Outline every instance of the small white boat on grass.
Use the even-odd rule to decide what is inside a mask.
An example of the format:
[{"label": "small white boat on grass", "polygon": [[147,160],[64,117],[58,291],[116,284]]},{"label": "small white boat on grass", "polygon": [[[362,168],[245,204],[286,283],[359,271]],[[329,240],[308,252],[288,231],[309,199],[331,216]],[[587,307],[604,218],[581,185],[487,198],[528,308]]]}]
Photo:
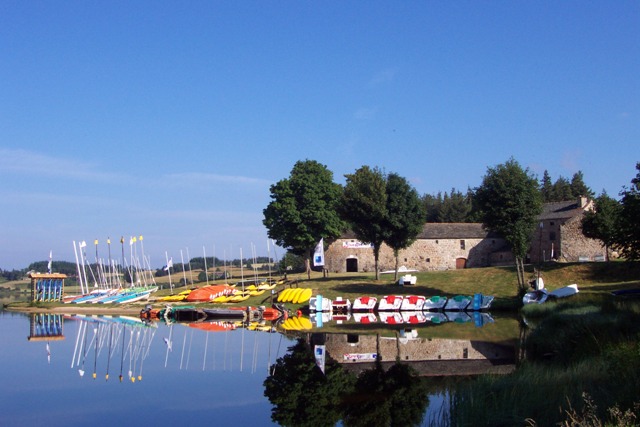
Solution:
[{"label": "small white boat on grass", "polygon": [[403,301],[404,297],[401,295],[387,295],[382,297],[379,303],[378,307],[378,311],[399,311]]},{"label": "small white boat on grass", "polygon": [[362,296],[355,299],[353,303],[351,308],[353,312],[359,312],[357,311],[364,312],[373,311],[377,303],[377,297]]},{"label": "small white boat on grass", "polygon": [[426,300],[424,296],[418,295],[408,295],[403,298],[400,308],[400,311],[422,311]]},{"label": "small white boat on grass", "polygon": [[398,283],[400,286],[411,285],[416,285],[417,281],[417,277],[415,275],[407,274],[405,275],[404,275],[399,279]]},{"label": "small white boat on grass", "polygon": [[540,304],[545,302],[550,298],[562,298],[574,295],[578,293],[579,291],[577,284],[572,284],[567,286],[559,288],[553,291],[549,292],[545,289],[536,290],[526,293],[523,297],[523,304],[529,304],[536,303]]}]

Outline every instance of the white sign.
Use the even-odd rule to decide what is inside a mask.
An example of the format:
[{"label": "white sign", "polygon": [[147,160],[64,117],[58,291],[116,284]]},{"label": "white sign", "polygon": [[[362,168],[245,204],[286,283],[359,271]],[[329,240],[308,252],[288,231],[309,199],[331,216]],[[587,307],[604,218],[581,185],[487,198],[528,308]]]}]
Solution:
[{"label": "white sign", "polygon": [[342,245],[343,248],[354,249],[372,249],[373,245],[368,243],[364,243],[359,241],[350,241],[346,242],[343,242]]}]

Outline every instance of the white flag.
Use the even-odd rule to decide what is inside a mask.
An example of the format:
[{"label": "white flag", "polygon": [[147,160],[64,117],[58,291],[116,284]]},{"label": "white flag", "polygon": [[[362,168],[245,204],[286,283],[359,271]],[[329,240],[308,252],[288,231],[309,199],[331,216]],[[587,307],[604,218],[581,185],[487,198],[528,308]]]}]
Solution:
[{"label": "white flag", "polygon": [[313,261],[313,265],[316,266],[324,266],[324,252],[323,239],[322,237],[317,245],[316,245],[314,253]]},{"label": "white flag", "polygon": [[165,271],[169,271],[169,270],[173,265],[172,259],[173,258],[169,259],[168,263],[164,268]]},{"label": "white flag", "polygon": [[51,274],[52,270],[52,251],[50,250],[48,266],[48,273]]}]

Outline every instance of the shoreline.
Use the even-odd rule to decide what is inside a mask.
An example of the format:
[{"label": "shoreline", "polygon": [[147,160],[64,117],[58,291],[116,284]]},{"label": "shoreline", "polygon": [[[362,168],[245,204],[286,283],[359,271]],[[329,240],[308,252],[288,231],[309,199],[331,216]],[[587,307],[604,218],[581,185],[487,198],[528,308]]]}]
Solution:
[{"label": "shoreline", "polygon": [[116,315],[130,316],[132,315],[139,316],[140,312],[144,306],[130,307],[96,307],[83,305],[65,306],[38,307],[32,306],[17,306],[12,304],[29,304],[27,303],[12,303],[8,304],[3,304],[3,311],[19,312],[27,314],[42,313],[65,314],[71,315],[76,314],[110,315]]}]

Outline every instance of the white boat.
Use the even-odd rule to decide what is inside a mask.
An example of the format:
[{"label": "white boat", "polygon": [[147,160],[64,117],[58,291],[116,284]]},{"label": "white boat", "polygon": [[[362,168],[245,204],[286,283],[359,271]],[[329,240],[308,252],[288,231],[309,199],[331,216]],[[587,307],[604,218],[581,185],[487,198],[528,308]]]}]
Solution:
[{"label": "white boat", "polygon": [[399,311],[403,301],[404,297],[401,295],[387,295],[382,297],[378,305],[378,311]]},{"label": "white boat", "polygon": [[543,303],[547,300],[548,296],[548,292],[543,289],[535,291],[527,292],[523,297],[523,304],[527,305],[528,304],[538,303],[539,304]]},{"label": "white boat", "polygon": [[400,311],[422,311],[425,303],[426,297],[419,295],[408,295],[403,298],[400,308]]},{"label": "white boat", "polygon": [[494,300],[494,296],[479,294],[481,293],[475,293],[471,302],[467,307],[466,310],[475,311],[485,310],[489,308]]},{"label": "white boat", "polygon": [[573,284],[557,289],[556,290],[549,292],[549,295],[557,298],[561,298],[574,295],[578,293],[579,291],[577,285],[578,284]]},{"label": "white boat", "polygon": [[439,310],[443,309],[447,301],[447,297],[441,296],[433,296],[425,300],[425,304],[424,302],[423,310]]},{"label": "white boat", "polygon": [[354,312],[358,311],[362,312],[373,311],[377,303],[377,297],[362,296],[355,299],[350,309]]},{"label": "white boat", "polygon": [[312,312],[331,312],[332,306],[332,300],[324,297],[321,295],[312,296],[309,300],[309,310]]},{"label": "white boat", "polygon": [[415,275],[407,274],[405,275],[404,275],[399,279],[398,283],[400,286],[411,285],[416,285],[417,281],[417,277]]},{"label": "white boat", "polygon": [[[403,273],[416,272],[419,270],[415,269],[410,269],[405,266],[400,266],[397,271],[399,273]],[[380,274],[395,274],[396,272],[396,270],[384,270],[386,271],[381,271]]]},{"label": "white boat", "polygon": [[458,295],[448,299],[444,307],[444,311],[464,311],[471,302],[471,297],[464,295]]},{"label": "white boat", "polygon": [[331,306],[331,311],[334,315],[337,314],[349,313],[351,309],[351,304],[349,299],[345,300],[341,297],[336,297],[336,299],[332,301]]}]

